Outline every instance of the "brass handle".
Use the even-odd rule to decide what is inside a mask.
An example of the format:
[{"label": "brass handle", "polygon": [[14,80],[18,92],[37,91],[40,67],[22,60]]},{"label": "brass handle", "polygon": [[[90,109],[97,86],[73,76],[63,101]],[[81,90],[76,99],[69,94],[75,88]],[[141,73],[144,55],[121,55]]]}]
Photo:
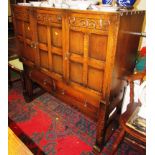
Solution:
[{"label": "brass handle", "polygon": [[39,43],[36,42],[31,42],[30,47],[33,48],[37,48],[37,44]]}]

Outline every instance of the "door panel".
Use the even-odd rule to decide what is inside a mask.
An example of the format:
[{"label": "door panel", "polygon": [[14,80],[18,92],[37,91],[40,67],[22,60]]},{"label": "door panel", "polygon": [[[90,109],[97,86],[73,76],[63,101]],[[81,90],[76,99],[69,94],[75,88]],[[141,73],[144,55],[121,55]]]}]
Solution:
[{"label": "door panel", "polygon": [[97,91],[101,92],[102,90],[103,80],[104,74],[103,76],[103,71],[101,70],[96,69],[91,67],[89,67],[88,72],[88,86],[89,88],[94,90]]},{"label": "door panel", "polygon": [[90,91],[95,92],[98,94],[102,94],[103,89],[104,73],[105,68],[108,38],[107,27],[100,29],[99,30],[100,22],[103,20],[92,18],[91,14],[90,17],[85,17],[81,14],[71,14],[68,19],[69,24],[68,33],[69,40],[68,47],[68,53],[67,57],[68,63],[68,74],[69,80],[68,78],[69,83],[78,89],[80,88],[83,89]]},{"label": "door panel", "polygon": [[52,45],[52,46],[62,48],[62,29],[57,27],[52,27],[51,30],[51,37],[52,43],[51,41]]},{"label": "door panel", "polygon": [[62,64],[63,64],[62,56],[61,56],[54,54],[53,55],[53,61],[52,59],[53,65],[53,71],[57,73],[62,75],[63,73],[63,72],[62,66],[63,68]]},{"label": "door panel", "polygon": [[39,24],[37,25],[38,29],[38,39],[39,43],[42,43],[47,44],[47,27],[44,25]]},{"label": "door panel", "polygon": [[24,26],[25,38],[27,39],[31,39],[32,41],[32,32],[30,28],[30,23],[28,22],[24,22]]},{"label": "door panel", "polygon": [[69,72],[70,77],[70,81],[75,82],[79,84],[82,84],[83,83],[82,79],[83,75],[82,76],[83,70],[83,65],[79,63],[74,62],[70,62],[70,74]]},{"label": "door panel", "polygon": [[43,50],[39,50],[40,58],[40,65],[42,68],[49,69],[48,55],[48,52]]},{"label": "door panel", "polygon": [[89,40],[89,57],[99,60],[104,60],[104,62],[106,58],[107,42],[107,36],[105,36],[97,34],[91,34]]},{"label": "door panel", "polygon": [[73,31],[71,29],[70,33],[70,37],[69,35],[70,40],[69,41],[69,52],[82,55],[83,54],[84,44],[84,33],[75,31]]},{"label": "door panel", "polygon": [[50,71],[50,75],[54,78],[61,77],[61,79],[64,75],[63,68],[63,49],[62,40],[63,36],[62,31],[62,18],[60,13],[58,11],[58,15],[57,13],[51,14],[51,11],[43,12],[42,11],[42,10],[37,9],[36,16],[37,21],[36,25],[37,29],[38,45],[39,51],[43,51],[42,50],[45,52],[39,52],[39,58],[40,62],[39,63],[42,68],[48,70],[48,74]]},{"label": "door panel", "polygon": [[23,21],[21,20],[16,20],[16,31],[17,35],[19,35],[23,36],[23,27],[22,24],[23,26]]},{"label": "door panel", "polygon": [[34,43],[33,36],[33,26],[32,28],[31,23],[32,21],[30,19],[31,14],[28,8],[22,7],[23,8],[15,7],[14,8],[14,21],[16,32],[16,36],[18,39],[18,43],[20,50],[21,55],[22,57],[28,59],[26,60],[33,62],[31,63],[35,63],[35,51],[34,47],[35,47],[33,43]]}]

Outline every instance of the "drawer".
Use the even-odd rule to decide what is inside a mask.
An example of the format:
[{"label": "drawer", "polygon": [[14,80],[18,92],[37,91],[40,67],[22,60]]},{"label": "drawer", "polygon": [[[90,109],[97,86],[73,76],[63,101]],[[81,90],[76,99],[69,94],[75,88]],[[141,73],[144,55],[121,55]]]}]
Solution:
[{"label": "drawer", "polygon": [[66,90],[60,89],[57,88],[57,90],[55,96],[56,96],[60,99],[67,103],[71,106],[84,114],[88,117],[94,120],[95,122],[97,119],[98,108],[94,106],[90,103],[87,100],[87,98],[83,99],[77,97],[79,96],[74,96],[72,95],[68,92]]},{"label": "drawer", "polygon": [[51,93],[56,90],[56,88],[55,81],[51,78],[49,77],[45,74],[37,70],[33,70],[29,72],[29,76],[31,80],[37,83],[47,91]]},{"label": "drawer", "polygon": [[87,94],[87,95],[77,90],[76,90],[72,87],[59,81],[57,81],[56,84],[57,88],[56,89],[56,93],[57,97],[61,99],[65,102],[69,103],[72,106],[76,108],[80,111],[86,114],[86,115],[94,120],[96,120],[97,116],[97,114],[99,106],[99,102],[100,98],[98,97],[97,99],[97,97],[95,98]]}]

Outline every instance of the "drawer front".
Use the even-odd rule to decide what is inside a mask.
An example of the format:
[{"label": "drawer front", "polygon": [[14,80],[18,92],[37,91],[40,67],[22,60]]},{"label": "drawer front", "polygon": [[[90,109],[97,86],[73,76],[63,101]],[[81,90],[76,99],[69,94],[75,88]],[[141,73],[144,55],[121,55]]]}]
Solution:
[{"label": "drawer front", "polygon": [[80,101],[75,98],[72,96],[71,96],[65,92],[64,94],[59,92],[60,93],[57,93],[54,95],[63,101],[67,103],[71,106],[84,114],[88,117],[95,121],[97,120],[97,115],[98,109],[99,108],[95,107],[89,103],[88,102]]},{"label": "drawer front", "polygon": [[76,109],[77,109],[95,121],[96,121],[97,117],[97,114],[99,106],[99,97],[97,98],[96,99],[91,96],[87,95],[76,90],[68,85],[64,84],[66,83],[61,83],[60,81],[56,81],[56,90],[54,95],[58,97],[60,99],[67,103]]},{"label": "drawer front", "polygon": [[54,79],[52,79],[43,73],[37,70],[33,70],[29,72],[29,75],[30,79],[31,79],[37,83],[47,91],[51,93],[55,90],[55,82],[52,80]]}]

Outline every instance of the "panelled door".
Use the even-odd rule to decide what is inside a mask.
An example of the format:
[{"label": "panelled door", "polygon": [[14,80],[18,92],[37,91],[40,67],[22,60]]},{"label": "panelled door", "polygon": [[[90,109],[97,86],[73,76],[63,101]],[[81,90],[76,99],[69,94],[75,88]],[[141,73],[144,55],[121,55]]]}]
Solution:
[{"label": "panelled door", "polygon": [[55,79],[60,79],[62,78],[64,74],[63,67],[64,67],[63,62],[63,49],[64,51],[63,42],[63,32],[62,27],[63,15],[61,11],[51,11],[36,9],[35,11],[37,24],[36,27],[37,31],[37,35],[38,41],[37,39],[38,49],[38,61],[41,69],[50,75]]},{"label": "panelled door", "polygon": [[16,31],[16,36],[18,40],[19,49],[20,49],[21,56],[31,62],[31,63],[35,63],[35,45],[33,39],[34,41],[33,34],[33,26],[31,24],[30,19],[30,15],[31,13],[30,8],[26,7],[20,7],[16,6],[18,7],[14,7],[14,16],[13,14],[14,19],[14,23]]},{"label": "panelled door", "polygon": [[67,78],[70,84],[79,89],[83,91],[89,90],[87,91],[89,92],[93,92],[94,94],[101,95],[103,91],[104,82],[104,78],[106,59],[107,52],[108,34],[108,28],[109,26],[108,19],[103,20],[103,19],[97,16],[97,17],[91,15],[87,16],[84,14],[77,14],[71,13],[73,14],[69,14],[68,20],[69,24],[68,31],[69,40],[67,52],[68,52],[68,63]]}]

